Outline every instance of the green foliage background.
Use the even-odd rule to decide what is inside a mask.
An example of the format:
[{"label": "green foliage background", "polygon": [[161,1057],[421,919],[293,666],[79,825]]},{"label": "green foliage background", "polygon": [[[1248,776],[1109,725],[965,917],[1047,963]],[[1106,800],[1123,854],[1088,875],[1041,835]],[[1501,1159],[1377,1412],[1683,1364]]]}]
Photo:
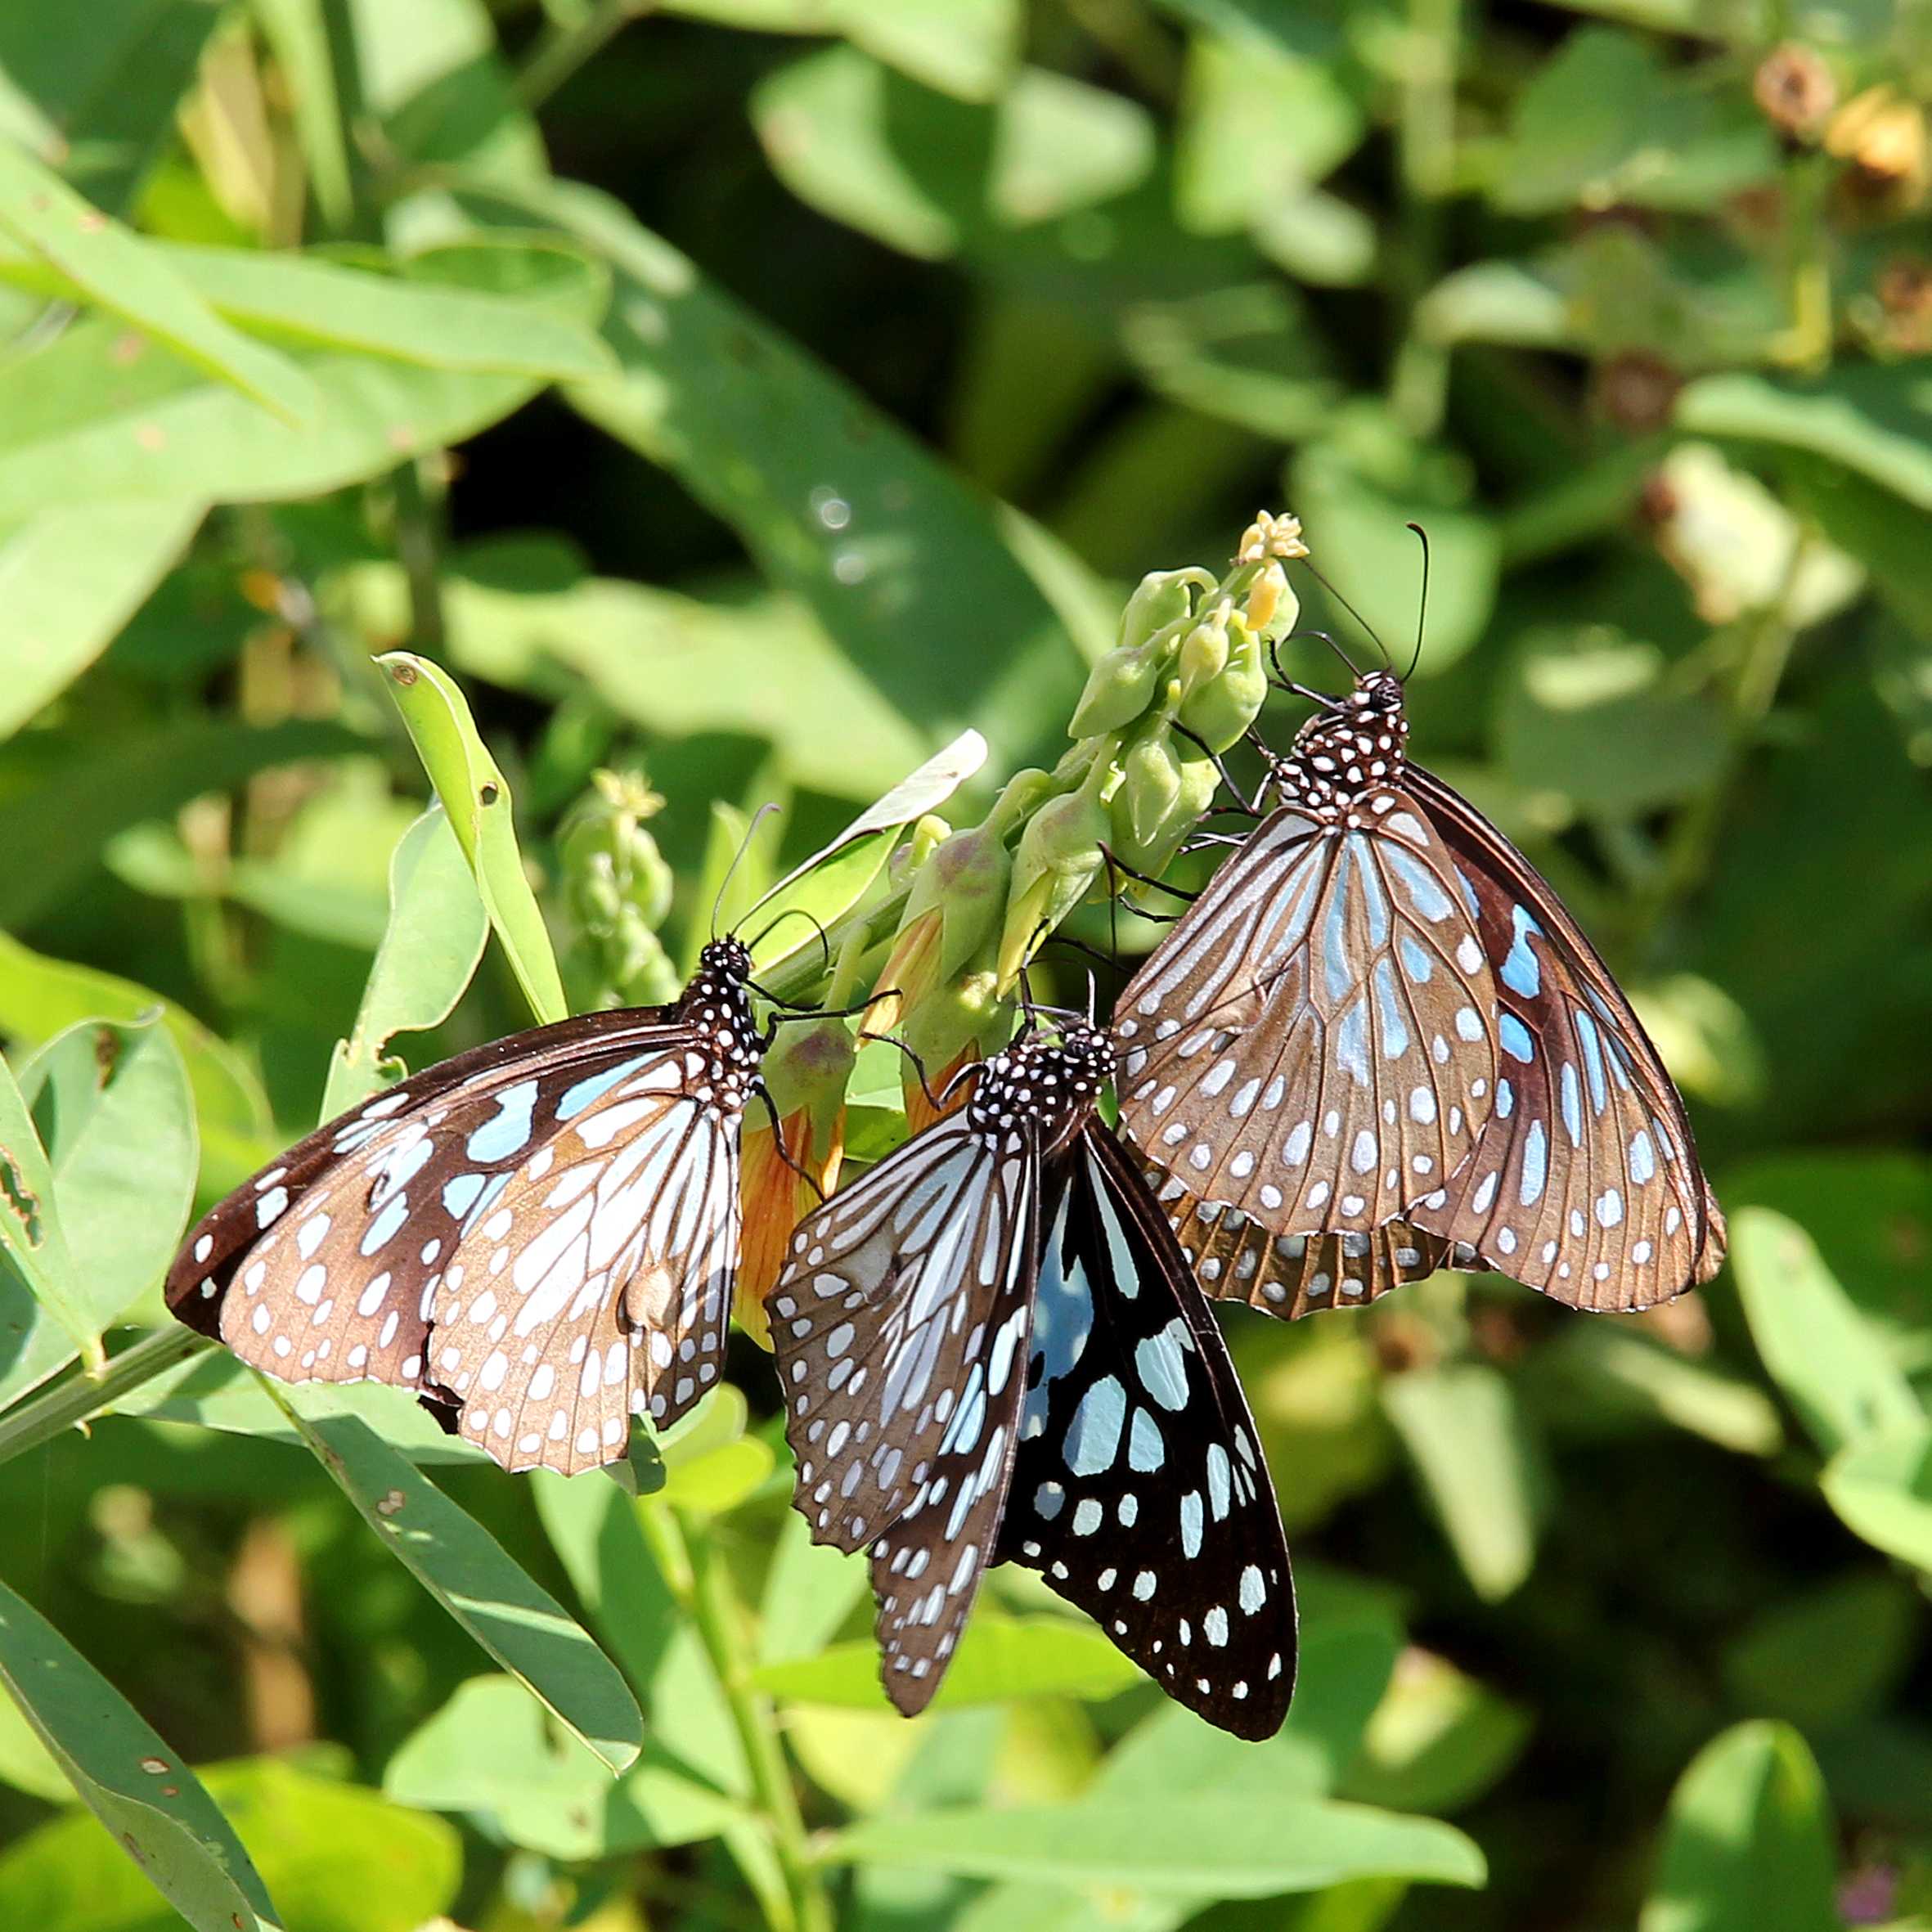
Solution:
[{"label": "green foliage background", "polygon": [[[98,0],[0,9],[0,1925],[58,1932],[285,1925],[292,1932],[787,1926],[1771,1932],[1932,1921],[1932,240],[1926,222],[1932,16],[1905,1],[958,0]],[[1244,1747],[1187,1719],[1031,1579],[998,1575],[937,1711],[909,1725],[878,1701],[856,1567],[805,1545],[764,1359],[618,1484],[505,1478],[384,1391],[290,1396],[183,1344],[155,1290],[187,1215],[380,1075],[392,1034],[417,1066],[557,1006],[609,997],[655,998],[688,964],[747,811],[773,799],[745,884],[771,878],[967,727],[991,757],[944,812],[969,824],[1015,770],[1056,761],[1082,680],[1143,570],[1224,561],[1258,503],[1301,514],[1318,563],[1401,654],[1416,630],[1418,519],[1434,548],[1413,746],[1528,847],[1616,963],[1692,1101],[1735,1247],[1710,1288],[1640,1320],[1571,1317],[1506,1283],[1451,1278],[1296,1328],[1229,1317],[1304,1579],[1303,1683],[1282,1738]],[[896,1132],[896,1071],[860,1060],[849,1124],[861,1149]],[[819,883],[822,910],[892,918],[892,871]],[[400,691],[373,658],[401,646],[447,671]]]}]

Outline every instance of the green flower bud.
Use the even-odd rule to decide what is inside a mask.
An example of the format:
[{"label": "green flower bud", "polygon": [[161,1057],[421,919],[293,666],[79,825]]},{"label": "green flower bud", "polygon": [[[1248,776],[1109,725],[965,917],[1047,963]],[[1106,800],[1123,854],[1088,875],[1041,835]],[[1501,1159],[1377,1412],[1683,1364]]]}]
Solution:
[{"label": "green flower bud", "polygon": [[1190,688],[1178,709],[1179,721],[1216,753],[1237,743],[1259,715],[1268,692],[1268,667],[1263,637],[1238,611],[1229,616],[1223,628],[1226,643],[1225,654],[1215,675]]},{"label": "green flower bud", "polygon": [[[1168,802],[1157,820],[1149,818],[1137,824],[1129,793],[1138,767],[1132,753],[1127,780],[1113,802],[1112,851],[1125,865],[1157,878],[1214,798],[1220,775],[1211,760],[1200,757],[1175,757],[1172,745],[1164,747],[1172,759],[1171,775],[1145,781],[1147,801],[1164,795]],[[1161,910],[1171,910],[1171,903],[1161,899]]]},{"label": "green flower bud", "polygon": [[1109,812],[1099,793],[1117,780],[1105,766],[1098,766],[1081,790],[1047,802],[1028,822],[1016,856],[999,955],[998,983],[1001,991],[1012,985],[1044,929],[1051,930],[1085,896],[1105,865],[1101,846],[1112,831]]},{"label": "green flower bud", "polygon": [[901,929],[924,912],[937,909],[943,928],[936,968],[941,978],[950,978],[962,969],[992,934],[1005,905],[1012,866],[1001,836],[988,824],[956,833],[937,846],[912,881]]},{"label": "green flower bud", "polygon": [[591,1004],[658,1004],[675,997],[680,982],[655,932],[670,908],[673,878],[645,823],[663,803],[639,772],[597,771],[591,790],[573,807],[559,836],[564,893],[582,934],[570,964],[574,981],[589,983]]},{"label": "green flower bud", "polygon": [[1224,602],[1186,633],[1179,646],[1177,664],[1184,700],[1220,675],[1228,662],[1229,652],[1229,619],[1231,609]]},{"label": "green flower bud", "polygon": [[1137,648],[1190,615],[1194,607],[1193,592],[1205,580],[1206,588],[1213,587],[1213,580],[1197,568],[1149,573],[1144,576],[1124,608],[1117,643],[1123,649]]},{"label": "green flower bud", "polygon": [[857,1049],[848,1021],[825,1018],[789,1022],[778,1027],[773,1045],[765,1056],[760,1070],[779,1116],[788,1120],[802,1110],[809,1110],[815,1131],[829,1134],[842,1107]]},{"label": "green flower bud", "polygon": [[908,1009],[892,1031],[924,1068],[928,1081],[937,1085],[944,1072],[968,1046],[982,1046],[999,1036],[1005,1021],[989,948],[974,968],[937,986]]},{"label": "green flower bud", "polygon": [[1125,780],[1112,801],[1112,845],[1116,850],[1146,846],[1166,826],[1179,800],[1181,784],[1179,762],[1167,730],[1157,724],[1130,748],[1121,762]]},{"label": "green flower bud", "polygon": [[1111,651],[1094,667],[1069,726],[1069,735],[1078,740],[1123,729],[1143,714],[1155,700],[1159,683],[1170,660],[1175,640],[1171,627],[1136,645],[1119,647]]}]

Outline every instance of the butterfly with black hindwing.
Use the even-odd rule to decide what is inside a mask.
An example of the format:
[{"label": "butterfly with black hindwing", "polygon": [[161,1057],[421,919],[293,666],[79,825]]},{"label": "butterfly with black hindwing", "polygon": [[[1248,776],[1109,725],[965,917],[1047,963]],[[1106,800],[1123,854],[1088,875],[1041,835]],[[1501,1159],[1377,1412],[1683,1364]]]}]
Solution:
[{"label": "butterfly with black hindwing", "polygon": [[1295,1674],[1296,1613],[1288,1558],[1270,1480],[1219,1330],[1133,1157],[1099,1119],[1095,1102],[1114,1070],[1114,1048],[1102,1030],[1072,1022],[1053,1040],[1032,1032],[968,1072],[965,1103],[915,1135],[802,1223],[767,1303],[798,1470],[795,1502],[818,1542],[869,1552],[884,1687],[901,1711],[922,1710],[939,1687],[987,1566],[1010,1561],[1036,1570],[1175,1698],[1238,1737],[1270,1737],[1285,1717]]}]

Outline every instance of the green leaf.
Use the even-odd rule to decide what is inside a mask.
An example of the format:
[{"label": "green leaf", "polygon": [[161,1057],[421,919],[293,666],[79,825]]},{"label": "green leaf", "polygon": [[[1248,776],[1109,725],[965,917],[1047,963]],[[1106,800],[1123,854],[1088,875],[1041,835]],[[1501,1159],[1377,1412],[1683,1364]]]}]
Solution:
[{"label": "green leaf", "polygon": [[655,1746],[614,1784],[604,1761],[545,1723],[543,1707],[512,1677],[473,1677],[389,1759],[382,1789],[402,1804],[479,1815],[492,1834],[555,1859],[611,1858],[657,1845],[688,1845],[747,1820],[743,1807],[685,1773]]},{"label": "green leaf", "polygon": [[92,968],[40,955],[0,932],[0,1030],[32,1046],[92,1015],[134,1024],[156,1012],[183,1058],[194,1100],[201,1150],[203,1192],[222,1194],[258,1170],[276,1145],[265,1099],[254,1075],[238,1054],[185,1010],[141,986]]},{"label": "green leaf", "polygon": [[[423,366],[348,350],[303,350],[294,357],[321,398],[314,417],[298,430],[269,420],[256,406],[171,357],[143,348],[117,321],[92,316],[0,365],[0,523],[52,508],[125,498],[244,501],[311,496],[384,474],[406,459],[456,443],[518,407],[541,385],[538,377]],[[577,326],[593,322],[606,305],[609,283],[600,268],[565,243],[525,240],[448,249],[411,263],[420,277],[438,272],[473,289],[518,291],[533,305]]]},{"label": "green leaf", "polygon": [[833,0],[833,12],[840,30],[852,42],[926,84],[970,101],[990,101],[1000,94],[1013,74],[1025,26],[1022,0]]},{"label": "green leaf", "polygon": [[0,531],[0,606],[8,612],[7,631],[0,643],[0,737],[10,734],[54,698],[93,663],[186,547],[203,514],[200,502],[109,501],[48,510]]},{"label": "green leaf", "polygon": [[1842,1573],[1764,1610],[1725,1647],[1722,1665],[1726,1686],[1736,1704],[1755,1713],[1782,1718],[1817,1735],[1880,1713],[1914,1660],[1919,1638],[1917,1595],[1903,1577],[1891,1570],[1862,1570]]},{"label": "green leaf", "polygon": [[0,874],[0,922],[14,929],[29,925],[71,895],[101,864],[102,849],[115,833],[133,824],[170,815],[195,797],[234,785],[269,767],[364,748],[365,741],[331,721],[296,719],[255,727],[209,714],[161,723],[125,735],[105,735],[62,763],[56,778],[13,789],[0,802],[0,847],[35,852],[35,864]]},{"label": "green leaf", "polygon": [[14,1276],[25,1283],[38,1307],[65,1329],[79,1350],[97,1365],[103,1359],[98,1323],[87,1308],[81,1281],[65,1238],[50,1164],[11,1065],[0,1058],[0,1277]]},{"label": "green leaf", "polygon": [[197,1163],[193,1102],[181,1054],[158,1016],[133,1023],[92,1020],[67,1030],[36,1052],[23,1070],[21,1086],[34,1118],[43,1126],[66,1243],[90,1307],[104,1326],[165,1273],[192,1203]]},{"label": "green leaf", "polygon": [[[92,1812],[154,1886],[198,1932],[273,1932],[274,1908],[250,1860],[208,1792],[116,1691],[35,1611],[0,1582],[0,1673],[25,1717]],[[20,1846],[0,1862],[0,1916],[13,1925],[47,1926],[52,1922],[39,1911],[8,1908],[51,1904],[65,1886],[58,1876],[67,1859],[56,1858],[39,1888],[20,1871],[29,1847]],[[107,1845],[97,1840],[88,1863],[100,1867]],[[76,1858],[70,1869],[88,1868]]]},{"label": "green leaf", "polygon": [[1685,1772],[1672,1798],[1657,1880],[1639,1918],[1639,1932],[1840,1932],[1842,1922],[1835,1908],[1834,1830],[1817,1767],[1799,1734],[1780,1723],[1757,1722],[1737,1725],[1709,1744]]},{"label": "green leaf", "polygon": [[43,1741],[20,1705],[11,1699],[0,1700],[0,1781],[57,1806],[69,1804],[74,1790],[54,1755]]},{"label": "green leaf", "polygon": [[852,47],[833,47],[806,56],[766,78],[753,96],[753,119],[773,170],[802,201],[914,257],[941,259],[969,241],[1063,216],[1131,189],[1147,176],[1155,155],[1152,124],[1137,103],[1045,70],[1023,70],[991,110],[972,109],[907,81]]},{"label": "green leaf", "polygon": [[833,1836],[824,1855],[839,1862],[915,1867],[979,1876],[1242,1898],[1316,1889],[1360,1876],[1384,1875],[1471,1887],[1484,1882],[1485,1862],[1472,1842],[1442,1823],[1316,1800],[1256,1795],[1235,1807],[1212,1797],[1170,1795],[1160,1801],[1133,1804],[1099,1803],[1022,1806],[999,1810],[938,1810],[864,1822]]},{"label": "green leaf", "polygon": [[[1413,637],[1420,605],[1422,550],[1405,524],[1415,521],[1427,529],[1430,545],[1428,627],[1420,669],[1443,670],[1471,648],[1488,625],[1496,595],[1500,549],[1493,520],[1458,503],[1461,492],[1418,453],[1396,448],[1367,456],[1337,442],[1305,445],[1292,467],[1295,501],[1308,505],[1307,536],[1314,562],[1379,634],[1391,641]],[[1319,585],[1304,595],[1309,603],[1321,596]]]},{"label": "green leaf", "polygon": [[[769,594],[717,603],[620,579],[582,577],[559,587],[555,548],[500,542],[457,551],[443,591],[450,665],[470,676],[555,700],[590,694],[623,718],[675,737],[722,730],[763,738],[773,746],[777,769],[793,783],[838,798],[870,798],[923,755],[927,736],[912,727],[847,661],[797,599]],[[365,635],[399,636],[407,627],[408,585],[399,566],[371,563],[345,573],[336,586]]]},{"label": "green leaf", "polygon": [[1932,1426],[1902,1426],[1887,1433],[1862,1437],[1840,1450],[1827,1466],[1820,1480],[1824,1496],[1846,1525],[1871,1546],[1932,1575]]},{"label": "green leaf", "polygon": [[184,359],[294,425],[306,425],[317,415],[321,400],[306,374],[286,358],[226,325],[170,267],[161,253],[106,216],[20,150],[0,141],[0,232],[9,232],[60,270],[90,300],[124,319]]},{"label": "green leaf", "polygon": [[866,1593],[868,1569],[864,1557],[814,1543],[804,1516],[788,1510],[765,1580],[760,1611],[758,1660],[763,1666],[807,1660],[824,1651]]},{"label": "green leaf", "polygon": [[1622,1328],[1606,1323],[1570,1323],[1537,1354],[1539,1374],[1526,1391],[1543,1403],[1539,1413],[1552,1428],[1587,1423],[1594,1410],[1610,1420],[1646,1420],[1683,1429],[1736,1453],[1769,1457],[1784,1445],[1784,1430],[1777,1406],[1760,1387]]},{"label": "green leaf", "polygon": [[376,1090],[383,1082],[388,1045],[398,1032],[422,1031],[439,1025],[453,1011],[476,969],[487,938],[488,918],[474,879],[440,804],[420,816],[397,846],[390,865],[390,914],[350,1037],[338,1043],[331,1060],[321,1117],[328,1120]]},{"label": "green leaf", "polygon": [[619,1674],[582,1629],[508,1556],[492,1536],[358,1419],[348,1416],[308,1421],[291,1408],[289,1412],[304,1441],[381,1540],[475,1641],[534,1694],[604,1763],[620,1772],[636,1759],[642,1741],[642,1716]]},{"label": "green leaf", "polygon": [[1534,1723],[1531,1714],[1431,1652],[1413,1648],[1402,1656],[1389,1692],[1367,1726],[1361,1755],[1348,1769],[1341,1790],[1350,1799],[1406,1812],[1452,1813],[1476,1800],[1509,1771],[1527,1743]]},{"label": "green leaf", "polygon": [[[1093,1626],[1056,1616],[1012,1618],[993,1615],[983,1610],[969,1622],[932,1703],[935,1709],[950,1710],[1043,1696],[1103,1700],[1142,1680],[1139,1669]],[[813,1656],[762,1665],[755,1675],[760,1687],[782,1698],[856,1709],[876,1709],[883,1700],[877,1646],[869,1638],[831,1647]]]},{"label": "green leaf", "polygon": [[1926,1415],[1906,1377],[1831,1272],[1804,1229],[1767,1208],[1745,1208],[1732,1222],[1732,1265],[1759,1354],[1820,1449],[1828,1454],[1863,1438],[1922,1425]]},{"label": "green leaf", "polygon": [[312,1422],[352,1418],[365,1424],[391,1447],[419,1463],[459,1463],[492,1467],[483,1451],[444,1431],[409,1391],[376,1385],[315,1382],[278,1387],[272,1397],[264,1380],[225,1350],[209,1350],[142,1384],[115,1401],[109,1413],[177,1422],[294,1447],[306,1447],[306,1439],[287,1413],[291,1408]]},{"label": "green leaf", "polygon": [[1190,40],[1175,159],[1175,214],[1181,225],[1201,233],[1229,232],[1271,218],[1279,201],[1322,180],[1352,153],[1366,132],[1368,117],[1331,65],[1284,48],[1258,46],[1246,39],[1199,35]]},{"label": "green leaf", "polygon": [[1524,792],[1559,802],[1561,812],[1635,816],[1703,792],[1714,782],[1728,755],[1725,718],[1714,698],[1671,690],[1663,653],[1605,624],[1534,629],[1519,645],[1496,713],[1496,747],[1503,771]]},{"label": "green leaf", "polygon": [[1662,52],[1636,35],[1612,28],[1591,26],[1573,34],[1515,97],[1509,138],[1491,157],[1488,175],[1491,197],[1497,207],[1517,214],[1552,210],[1578,202],[1599,208],[1618,202],[1700,210],[1775,173],[1776,160],[1768,125],[1736,91],[1722,92],[1701,84],[1693,72],[1667,70]]},{"label": "green leaf", "polygon": [[1551,1485],[1539,1446],[1529,1431],[1508,1379],[1487,1364],[1471,1362],[1396,1375],[1384,1384],[1383,1404],[1471,1587],[1486,1602],[1498,1602],[1517,1588],[1529,1575]]},{"label": "green leaf", "polygon": [[696,498],[734,527],[771,581],[801,595],[851,662],[902,717],[942,742],[972,725],[1016,766],[1034,750],[1054,758],[1085,669],[1051,604],[1018,559],[985,500],[815,362],[700,277],[692,264],[602,195],[561,186],[526,208],[555,220],[613,265],[618,287],[607,334],[627,372],[622,380],[573,388],[570,399],[614,436],[677,474]]},{"label": "green leaf", "polygon": [[609,1768],[582,1745],[546,1726],[542,1707],[512,1678],[489,1675],[470,1679],[402,1745],[384,1768],[384,1789],[390,1797],[411,1806],[479,1815],[487,1829],[511,1843],[566,1862],[599,1859],[710,1838],[747,1818],[742,1806],[688,1776],[649,1746],[646,1756],[613,1783]]},{"label": "green leaf", "polygon": [[1932,509],[1932,378],[1920,362],[1844,363],[1821,377],[1809,379],[1741,371],[1703,376],[1691,383],[1678,397],[1674,416],[1678,428],[1690,433],[1786,447],[1830,460],[1882,486],[1922,510]]},{"label": "green leaf", "polygon": [[122,213],[157,156],[177,135],[176,111],[195,78],[198,62],[222,13],[205,0],[92,0],[83,17],[74,16],[51,32],[47,17],[38,9],[0,7],[0,138],[11,136],[79,182],[98,206]]},{"label": "green leaf", "polygon": [[[270,1758],[210,1767],[202,1775],[281,1906],[291,1932],[412,1932],[438,1920],[453,1902],[461,1875],[461,1846],[456,1833],[441,1819],[410,1814],[375,1794]],[[179,1932],[180,1920],[155,1904],[137,1871],[114,1857],[110,1841],[91,1818],[71,1817],[43,1826],[0,1860],[0,1917],[43,1932]],[[210,1932],[234,1932],[270,1922],[231,1915],[204,1921]]]},{"label": "green leaf", "polygon": [[409,653],[395,652],[377,658],[389,679],[393,695],[475,878],[478,890],[514,972],[538,1021],[547,1023],[565,1018],[568,1009],[550,943],[518,848],[508,783],[482,743],[461,690],[440,667]]},{"label": "green leaf", "polygon": [[401,274],[383,274],[311,257],[177,245],[160,251],[169,265],[216,310],[289,344],[357,352],[429,369],[527,376],[550,380],[588,380],[613,371],[614,361],[594,330],[594,316],[579,319],[516,291],[452,285],[447,278],[452,260],[469,270],[482,259],[474,251],[496,247],[513,258],[523,254],[527,244],[466,243],[461,258],[435,249],[401,263]]},{"label": "green leaf", "polygon": [[[755,910],[770,933],[753,950],[758,969],[765,971],[817,941],[811,920],[823,930],[856,906],[883,867],[902,829],[941,805],[983,766],[988,747],[978,732],[968,730],[901,780],[828,843],[793,869],[760,898]],[[802,928],[780,936],[775,923],[785,914],[811,915],[787,922]]]},{"label": "green leaf", "polygon": [[1312,322],[1300,303],[1279,283],[1247,283],[1172,301],[1137,303],[1121,317],[1121,344],[1148,384],[1172,402],[1261,434],[1297,442],[1319,432],[1336,401],[1337,387]]}]

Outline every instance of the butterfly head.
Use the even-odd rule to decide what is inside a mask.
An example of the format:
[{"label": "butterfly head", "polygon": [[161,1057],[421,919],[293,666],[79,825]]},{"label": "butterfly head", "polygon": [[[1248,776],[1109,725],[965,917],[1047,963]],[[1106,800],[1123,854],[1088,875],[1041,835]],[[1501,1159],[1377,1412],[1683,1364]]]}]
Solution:
[{"label": "butterfly head", "polygon": [[1106,1031],[1082,1019],[1060,1021],[1054,1036],[1031,1032],[986,1063],[968,1103],[969,1117],[982,1130],[1004,1138],[1028,1127],[1039,1134],[1045,1152],[1063,1145],[1085,1123],[1115,1070],[1115,1049]]},{"label": "butterfly head", "polygon": [[748,946],[735,936],[730,935],[708,941],[699,952],[699,972],[740,984],[748,979],[752,970],[752,959]]},{"label": "butterfly head", "polygon": [[1324,821],[1350,819],[1367,797],[1400,784],[1408,731],[1403,680],[1391,670],[1376,668],[1360,673],[1351,692],[1332,699],[1298,730],[1291,755],[1279,766],[1275,781],[1283,802]]}]

